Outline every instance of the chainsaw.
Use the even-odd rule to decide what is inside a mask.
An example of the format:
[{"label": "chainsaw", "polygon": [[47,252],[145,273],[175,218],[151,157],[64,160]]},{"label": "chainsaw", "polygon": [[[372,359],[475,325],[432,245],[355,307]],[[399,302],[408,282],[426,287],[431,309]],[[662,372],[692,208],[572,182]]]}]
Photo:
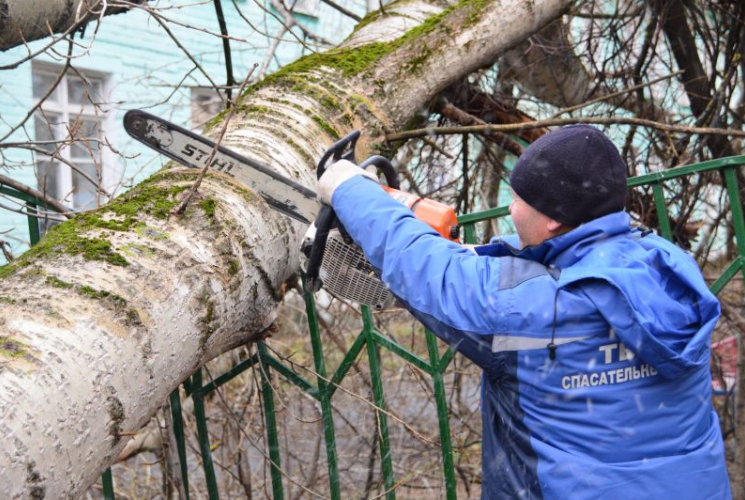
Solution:
[{"label": "chainsaw", "polygon": [[[319,201],[314,191],[279,174],[270,168],[225,147],[217,146],[209,139],[141,110],[131,110],[124,115],[124,127],[130,136],[149,147],[187,167],[202,169],[206,167],[227,174],[258,193],[272,208],[289,217],[309,225],[300,246],[301,266],[305,275],[305,289],[313,294],[322,288],[337,297],[381,310],[393,306],[395,299],[379,278],[359,247],[354,242],[337,219],[332,207]],[[360,168],[367,169],[374,167],[384,175],[387,185],[382,186],[393,198],[409,207],[416,217],[429,225],[445,238],[458,242],[459,230],[455,213],[451,207],[435,201],[401,191],[394,167],[387,158],[375,155],[358,164]],[[355,147],[361,132],[355,131],[330,146],[317,165],[318,179],[325,172],[326,164],[343,159],[355,163]]]}]

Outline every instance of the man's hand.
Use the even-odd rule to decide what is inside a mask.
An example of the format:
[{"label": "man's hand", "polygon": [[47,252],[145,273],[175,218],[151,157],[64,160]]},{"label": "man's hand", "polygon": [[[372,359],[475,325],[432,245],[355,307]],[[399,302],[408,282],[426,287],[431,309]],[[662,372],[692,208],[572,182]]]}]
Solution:
[{"label": "man's hand", "polygon": [[329,205],[334,192],[337,187],[347,180],[357,175],[362,175],[378,183],[378,180],[374,174],[363,169],[351,162],[346,160],[339,160],[328,167],[318,181],[318,196],[321,201]]}]

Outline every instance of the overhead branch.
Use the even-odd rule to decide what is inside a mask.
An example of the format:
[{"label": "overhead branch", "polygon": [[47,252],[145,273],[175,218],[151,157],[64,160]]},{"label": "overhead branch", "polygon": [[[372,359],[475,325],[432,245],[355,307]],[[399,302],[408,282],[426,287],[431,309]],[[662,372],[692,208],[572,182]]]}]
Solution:
[{"label": "overhead branch", "polygon": [[361,21],[362,18],[354,13],[335,2],[331,0],[320,0],[324,3],[354,20],[358,22]]},{"label": "overhead branch", "polygon": [[73,0],[62,2],[30,2],[26,0],[0,0],[0,52],[5,50],[56,34],[69,34],[76,31],[94,19],[127,11],[134,5],[144,4],[147,0]]},{"label": "overhead branch", "polygon": [[490,124],[459,127],[433,127],[386,134],[385,138],[389,141],[396,141],[432,135],[448,135],[468,133],[478,133],[482,134],[500,132],[519,132],[523,129],[532,129],[544,127],[561,126],[579,123],[603,125],[637,125],[672,133],[676,133],[704,135],[715,135],[737,137],[745,137],[745,131],[741,130],[715,128],[678,126],[659,123],[643,119],[619,117],[608,118],[598,117],[580,117],[576,118],[539,120],[517,124],[510,124],[496,125]]},{"label": "overhead branch", "polygon": [[[486,125],[486,122],[458,108],[448,101],[445,100],[435,109],[444,116],[463,126],[473,126]],[[522,154],[524,148],[518,143],[503,133],[498,132],[484,134],[486,138],[496,143],[504,149],[518,156]]]},{"label": "overhead branch", "polygon": [[67,218],[71,218],[73,214],[72,210],[44,193],[28,186],[4,175],[0,174],[0,186],[4,185],[12,188],[20,192],[35,198],[48,207],[55,210]]},{"label": "overhead branch", "polygon": [[[710,124],[717,125],[726,124],[726,117],[720,114],[716,102],[713,98],[709,85],[709,78],[699,57],[697,47],[697,43],[688,25],[684,3],[676,0],[657,0],[651,4],[660,19],[660,23],[673,53],[676,63],[683,73],[681,79],[693,113],[697,117],[699,125]],[[705,141],[714,156],[730,156],[735,154],[732,146],[726,138],[718,135],[708,137]]]}]

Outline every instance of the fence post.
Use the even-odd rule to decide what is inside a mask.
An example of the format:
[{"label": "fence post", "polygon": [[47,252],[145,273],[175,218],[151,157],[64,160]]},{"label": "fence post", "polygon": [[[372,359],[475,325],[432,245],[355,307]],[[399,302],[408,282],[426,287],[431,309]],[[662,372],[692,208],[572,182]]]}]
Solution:
[{"label": "fence post", "polygon": [[267,439],[267,446],[269,450],[270,465],[273,496],[274,500],[283,500],[284,496],[283,491],[280,461],[279,443],[277,427],[273,390],[271,379],[270,365],[268,357],[268,351],[264,342],[259,342],[257,345],[259,356],[259,360],[262,394],[262,399],[264,408]]},{"label": "fence post", "polygon": [[179,459],[182,484],[185,496],[185,500],[189,500],[189,494],[188,471],[184,432],[183,417],[181,407],[181,403],[179,390],[178,388],[170,394],[170,405],[174,436],[177,446],[177,451]]},{"label": "fence post", "polygon": [[381,464],[386,497],[390,500],[395,499],[394,477],[385,401],[379,355],[378,351],[379,347],[374,340],[373,331],[374,327],[372,315],[369,307],[363,306],[362,310],[363,320],[363,331],[367,341],[367,349],[373,388],[373,400],[376,407],[376,416],[380,445]]},{"label": "fence post", "polygon": [[313,295],[305,290],[304,295],[305,303],[317,380],[318,396],[321,406],[328,468],[330,493],[333,500],[340,500],[341,497],[334,424],[333,413],[331,402],[332,393],[330,389],[331,385],[327,377],[322,345],[318,324],[317,312]]},{"label": "fence post", "polygon": [[192,375],[192,397],[200,449],[208,492],[208,496],[210,500],[219,500],[219,491],[212,458],[205,408],[202,390],[202,371],[201,368]]},{"label": "fence post", "polygon": [[432,374],[433,379],[435,403],[437,411],[438,417],[441,451],[443,463],[443,472],[445,477],[446,497],[449,500],[454,500],[457,498],[456,489],[456,484],[449,421],[449,410],[446,397],[440,357],[438,352],[437,341],[433,333],[426,331],[426,340],[431,364],[433,369]]}]

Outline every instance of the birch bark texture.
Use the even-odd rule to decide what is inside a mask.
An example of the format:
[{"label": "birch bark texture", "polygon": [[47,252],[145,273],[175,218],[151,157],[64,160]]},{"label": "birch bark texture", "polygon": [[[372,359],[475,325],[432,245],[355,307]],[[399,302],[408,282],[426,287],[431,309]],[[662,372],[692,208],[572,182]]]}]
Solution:
[{"label": "birch bark texture", "polygon": [[54,35],[73,32],[94,19],[128,10],[133,4],[142,4],[146,0],[131,0],[125,3],[113,0],[0,0],[0,50],[6,50],[10,48]]},{"label": "birch bark texture", "polygon": [[[298,245],[305,227],[271,210],[260,197],[224,174],[209,172],[185,214],[177,217],[171,213],[195,178],[196,172],[173,168],[162,171],[99,210],[61,224],[27,254],[0,270],[0,432],[4,439],[0,452],[0,498],[78,498],[112,464],[131,436],[146,423],[174,389],[201,365],[229,349],[261,337],[274,321],[285,281],[298,270]],[[408,1],[386,6],[385,14],[373,15],[340,48],[303,58],[248,90],[229,126],[223,144],[309,187],[315,188],[314,163],[333,140],[357,128],[364,132],[357,148],[361,158],[383,144],[386,131],[403,130],[442,88],[476,70],[494,63],[499,55],[568,10],[571,0],[538,0],[464,1],[443,10],[439,2]]]}]

